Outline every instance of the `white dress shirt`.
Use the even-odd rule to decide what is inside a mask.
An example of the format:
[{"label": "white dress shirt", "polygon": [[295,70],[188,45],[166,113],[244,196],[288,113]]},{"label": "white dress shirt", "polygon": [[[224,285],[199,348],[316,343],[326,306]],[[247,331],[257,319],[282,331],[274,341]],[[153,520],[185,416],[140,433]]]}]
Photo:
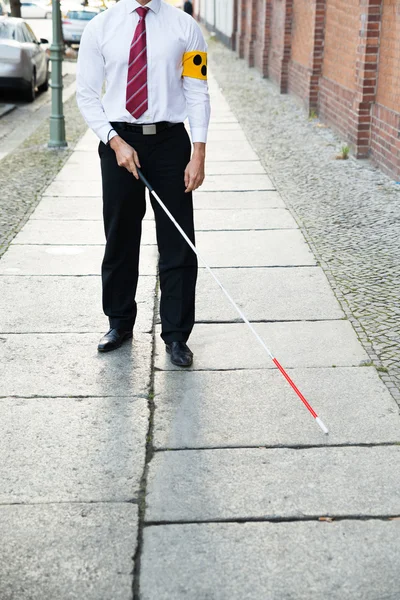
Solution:
[{"label": "white dress shirt", "polygon": [[[105,144],[115,134],[110,123],[114,121],[143,124],[165,121],[174,123],[183,122],[188,116],[193,142],[206,142],[210,113],[210,104],[207,81],[189,77],[182,77],[182,61],[184,53],[194,51],[207,52],[207,46],[198,24],[191,16],[161,0],[153,0],[144,6],[150,9],[146,17],[148,80],[148,110],[136,120],[126,109],[126,89],[130,47],[139,19],[136,9],[141,6],[136,0],[120,0],[117,4],[93,18],[85,28],[80,45],[77,75],[77,100],[79,108],[88,125]],[[102,98],[102,91],[105,80],[106,90]]]}]

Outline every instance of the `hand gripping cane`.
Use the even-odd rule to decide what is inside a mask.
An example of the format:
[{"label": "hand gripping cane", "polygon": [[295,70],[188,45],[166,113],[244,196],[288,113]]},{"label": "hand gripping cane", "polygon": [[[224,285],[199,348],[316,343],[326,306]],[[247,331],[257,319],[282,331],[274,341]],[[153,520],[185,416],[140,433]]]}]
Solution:
[{"label": "hand gripping cane", "polygon": [[192,242],[180,226],[154,190],[139,168],[137,168],[138,175],[144,185],[148,188],[149,192],[158,203],[178,230],[200,261],[211,275],[247,326],[270,357],[275,365],[284,377],[311,414],[314,418],[316,422],[325,434],[329,433],[327,428],[303,395],[285,370],[271,352],[267,346],[238,306],[200,254]]}]

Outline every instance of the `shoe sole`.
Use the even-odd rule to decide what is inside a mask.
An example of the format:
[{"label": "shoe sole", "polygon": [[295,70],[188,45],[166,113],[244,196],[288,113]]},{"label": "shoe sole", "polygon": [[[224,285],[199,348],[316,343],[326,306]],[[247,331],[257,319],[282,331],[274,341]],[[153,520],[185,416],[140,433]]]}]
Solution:
[{"label": "shoe sole", "polygon": [[[191,366],[192,366],[193,362],[193,358],[192,358],[190,363],[188,364],[184,364],[184,365],[173,360],[172,357],[171,358],[171,362],[176,366],[183,368],[187,368]],[[166,352],[171,356],[171,350],[166,345]]]},{"label": "shoe sole", "polygon": [[113,351],[121,347],[126,340],[132,339],[133,335],[134,334],[127,334],[119,344],[112,347],[107,347],[100,349],[98,346],[98,352],[103,353],[105,353]]}]

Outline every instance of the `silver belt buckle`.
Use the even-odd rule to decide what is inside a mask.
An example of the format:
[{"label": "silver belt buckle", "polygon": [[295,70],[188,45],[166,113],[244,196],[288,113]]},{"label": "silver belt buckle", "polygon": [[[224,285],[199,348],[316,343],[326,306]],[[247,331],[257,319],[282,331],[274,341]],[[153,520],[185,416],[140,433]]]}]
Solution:
[{"label": "silver belt buckle", "polygon": [[143,135],[155,135],[157,132],[157,128],[155,124],[150,124],[152,125],[143,125]]}]

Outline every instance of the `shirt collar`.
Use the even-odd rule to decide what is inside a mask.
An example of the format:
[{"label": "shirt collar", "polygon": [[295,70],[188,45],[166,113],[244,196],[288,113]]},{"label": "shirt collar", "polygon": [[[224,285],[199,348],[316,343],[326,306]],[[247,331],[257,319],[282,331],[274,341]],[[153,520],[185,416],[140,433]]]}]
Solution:
[{"label": "shirt collar", "polygon": [[[158,13],[161,7],[161,0],[151,0],[146,6],[145,4],[145,8],[149,8],[151,10],[155,13]],[[132,12],[136,10],[138,8],[142,6],[140,3],[135,0],[128,0],[127,3],[128,8],[128,12]]]}]

